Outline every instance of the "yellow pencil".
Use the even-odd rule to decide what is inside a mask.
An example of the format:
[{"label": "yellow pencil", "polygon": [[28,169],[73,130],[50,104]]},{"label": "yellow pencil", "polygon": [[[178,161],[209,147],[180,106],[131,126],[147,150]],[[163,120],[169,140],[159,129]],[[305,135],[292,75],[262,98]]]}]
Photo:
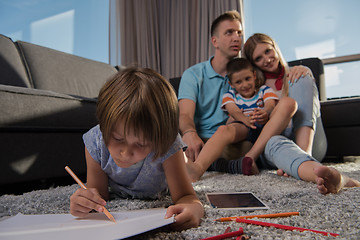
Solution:
[{"label": "yellow pencil", "polygon": [[217,221],[223,222],[230,221],[236,221],[237,218],[243,219],[248,218],[267,218],[284,217],[296,215],[299,215],[299,212],[286,212],[284,213],[277,213],[271,214],[253,215],[246,216],[228,217],[224,217],[214,220]]},{"label": "yellow pencil", "polygon": [[[84,184],[75,174],[67,165],[65,168],[65,169],[73,178],[81,187],[81,188],[86,189],[88,188],[84,185]],[[112,221],[115,222],[117,221],[115,219],[108,210],[104,207],[103,207],[105,215]]]}]

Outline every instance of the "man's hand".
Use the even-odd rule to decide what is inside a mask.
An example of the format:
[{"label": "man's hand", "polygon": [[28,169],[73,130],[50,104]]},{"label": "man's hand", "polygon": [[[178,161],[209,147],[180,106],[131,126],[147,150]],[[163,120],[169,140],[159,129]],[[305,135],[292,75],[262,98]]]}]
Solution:
[{"label": "man's hand", "polygon": [[185,144],[187,144],[188,147],[186,151],[185,152],[187,159],[194,162],[197,158],[201,150],[204,145],[204,143],[201,138],[197,135],[196,131],[192,131],[188,132],[184,132],[183,138],[182,138]]}]

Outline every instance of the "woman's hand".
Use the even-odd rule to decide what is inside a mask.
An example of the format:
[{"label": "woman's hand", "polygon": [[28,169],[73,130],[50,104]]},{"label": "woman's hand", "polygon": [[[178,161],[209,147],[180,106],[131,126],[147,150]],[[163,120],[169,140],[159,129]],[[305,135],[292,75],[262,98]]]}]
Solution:
[{"label": "woman's hand", "polygon": [[175,215],[175,221],[171,226],[174,230],[179,231],[195,227],[198,227],[201,221],[201,219],[204,215],[204,209],[201,203],[183,203],[179,204],[173,205],[168,208],[166,213],[165,218],[168,218],[174,215]]},{"label": "woman's hand", "polygon": [[307,67],[300,65],[299,66],[295,66],[290,68],[289,75],[288,73],[287,79],[289,82],[290,87],[295,81],[295,83],[302,77],[303,77],[308,74],[312,77],[313,77],[311,70]]},{"label": "woman's hand", "polygon": [[86,217],[89,213],[93,209],[99,212],[103,212],[105,208],[103,208],[106,204],[106,202],[100,195],[96,188],[91,188],[85,189],[79,188],[70,198],[70,212],[73,216],[80,217]]}]

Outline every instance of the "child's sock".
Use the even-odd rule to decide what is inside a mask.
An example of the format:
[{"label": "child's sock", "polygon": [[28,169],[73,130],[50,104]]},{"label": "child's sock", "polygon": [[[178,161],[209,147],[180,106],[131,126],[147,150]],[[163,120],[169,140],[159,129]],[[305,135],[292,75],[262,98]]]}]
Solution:
[{"label": "child's sock", "polygon": [[253,172],[252,166],[253,162],[253,159],[249,157],[244,157],[242,160],[242,164],[241,162],[242,168],[242,173],[245,175],[251,175],[255,174]]},{"label": "child's sock", "polygon": [[224,172],[229,173],[228,170],[228,162],[230,161],[223,158],[219,158],[211,164],[210,169],[213,171]]},{"label": "child's sock", "polygon": [[211,170],[216,171],[229,173],[234,174],[239,174],[252,175],[252,164],[253,160],[249,157],[241,157],[241,158],[233,160],[227,160],[223,158],[220,158],[215,161],[211,166]]}]

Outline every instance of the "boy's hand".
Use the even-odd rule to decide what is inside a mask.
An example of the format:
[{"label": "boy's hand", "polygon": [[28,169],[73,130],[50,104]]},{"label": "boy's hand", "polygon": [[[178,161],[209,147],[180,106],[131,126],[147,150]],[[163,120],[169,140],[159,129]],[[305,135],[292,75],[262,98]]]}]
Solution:
[{"label": "boy's hand", "polygon": [[255,126],[256,121],[253,117],[252,114],[254,113],[250,113],[246,118],[244,122],[245,125],[253,129],[254,129],[258,128]]},{"label": "boy's hand", "polygon": [[269,114],[264,109],[256,108],[252,113],[250,117],[250,120],[252,124],[258,123],[259,124],[264,125],[269,119]]},{"label": "boy's hand", "polygon": [[91,188],[85,189],[79,188],[70,198],[70,212],[73,216],[80,217],[86,217],[89,213],[93,209],[99,212],[103,212],[103,208],[106,204],[106,202],[100,195],[96,188]]},{"label": "boy's hand", "polygon": [[175,221],[177,221],[170,225],[174,230],[179,231],[199,226],[201,219],[204,215],[204,210],[203,206],[199,203],[183,203],[179,204],[173,205],[168,208],[166,213],[165,218],[169,218],[175,214]]}]

